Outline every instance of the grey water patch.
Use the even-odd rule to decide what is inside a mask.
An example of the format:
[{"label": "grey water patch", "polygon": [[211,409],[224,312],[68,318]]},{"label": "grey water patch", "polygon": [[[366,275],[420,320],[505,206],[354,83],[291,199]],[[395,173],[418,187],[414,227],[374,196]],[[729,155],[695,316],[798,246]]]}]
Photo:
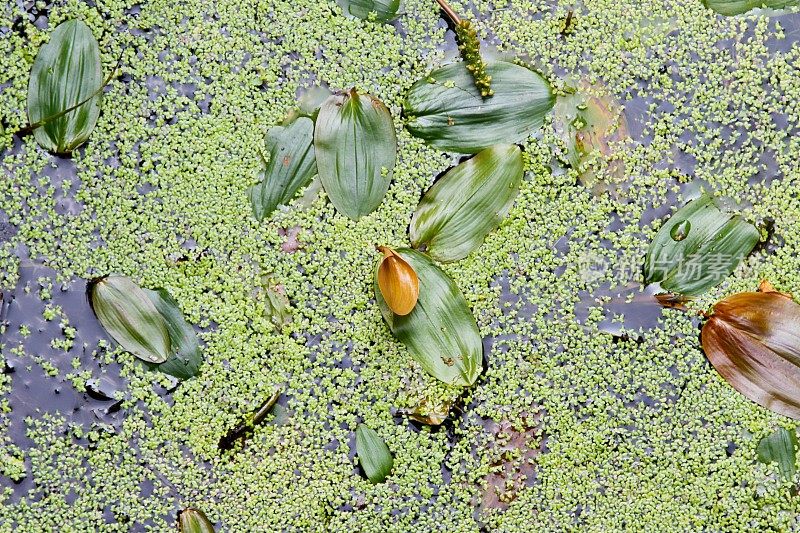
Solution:
[{"label": "grey water patch", "polygon": [[[125,415],[120,405],[127,396],[128,383],[120,374],[120,367],[117,363],[105,364],[100,359],[110,341],[91,310],[86,293],[86,280],[74,279],[62,284],[58,281],[54,270],[23,257],[19,271],[19,280],[15,289],[4,292],[0,319],[3,327],[2,344],[3,372],[11,376],[11,389],[5,396],[11,409],[8,419],[7,435],[11,442],[24,451],[34,445],[26,434],[28,427],[26,419],[38,420],[47,414],[62,416],[67,424],[81,426],[88,430],[99,427],[118,432]],[[83,387],[76,387],[67,375],[88,371],[92,374]],[[12,486],[17,497],[27,491],[25,484],[15,484],[0,476],[0,486]]]},{"label": "grey water patch", "polygon": [[668,306],[657,297],[658,290],[651,286],[643,288],[637,284],[631,284],[621,287],[611,288],[608,283],[593,292],[582,291],[580,295],[580,301],[575,307],[575,316],[577,322],[584,325],[588,323],[591,310],[598,307],[602,309],[603,317],[596,325],[597,330],[611,335],[618,338],[632,338],[639,339],[646,331],[660,327],[660,323],[664,313],[669,311]]},{"label": "grey water patch", "polygon": [[0,210],[0,244],[6,243],[11,241],[17,234],[18,230],[16,226],[10,223],[8,215],[2,210]]},{"label": "grey water patch", "polygon": [[[773,54],[778,53],[789,53],[800,41],[800,13],[782,13],[770,18],[768,35],[765,44],[769,52]],[[777,35],[778,26],[783,30],[783,37],[779,38]]]}]

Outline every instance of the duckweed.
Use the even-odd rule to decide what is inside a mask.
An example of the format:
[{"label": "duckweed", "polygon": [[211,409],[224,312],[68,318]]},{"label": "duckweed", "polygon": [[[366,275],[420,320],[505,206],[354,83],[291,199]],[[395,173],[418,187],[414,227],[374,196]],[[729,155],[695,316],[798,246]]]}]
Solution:
[{"label": "duckweed", "polygon": [[[432,0],[405,0],[403,17],[388,25],[345,17],[335,1],[257,0],[58,1],[51,4],[6,2],[0,9],[0,166],[0,222],[15,228],[0,239],[0,288],[13,295],[30,263],[55,268],[51,293],[69,280],[118,273],[150,287],[166,287],[200,331],[205,359],[202,374],[179,385],[106,342],[83,341],[77,317],[49,301],[39,321],[64,320],[60,360],[46,358],[4,329],[2,358],[53,373],[63,393],[84,387],[97,368],[74,368],[74,358],[85,353],[104,368],[118,363],[124,383],[117,424],[98,414],[93,423],[76,423],[67,412],[44,407],[24,421],[15,416],[19,373],[0,373],[0,531],[169,530],[179,510],[196,506],[224,531],[289,530],[366,531],[589,530],[723,531],[797,528],[798,503],[787,482],[755,459],[758,440],[790,422],[750,402],[730,388],[708,364],[698,342],[698,316],[669,309],[642,334],[613,337],[596,329],[608,312],[592,295],[642,282],[641,264],[648,244],[668,214],[701,184],[738,204],[752,220],[772,219],[772,244],[757,248],[725,281],[688,305],[696,312],[767,277],[779,290],[800,293],[799,152],[800,48],[793,39],[796,15],[720,17],[697,1],[601,0],[586,3],[516,0],[501,5],[484,0],[453,6],[471,20],[483,41],[541,71],[559,92],[579,79],[621,103],[633,141],[592,163],[594,176],[606,185],[600,194],[577,184],[577,170],[558,164],[552,148],[559,141],[551,120],[526,145],[526,173],[515,205],[501,227],[470,257],[443,267],[460,285],[484,336],[486,370],[466,392],[429,378],[388,331],[373,299],[374,245],[406,246],[408,223],[423,190],[457,159],[421,143],[402,129],[401,104],[408,87],[456,52],[439,44],[454,42]],[[354,222],[337,213],[322,191],[307,204],[297,200],[258,223],[245,194],[262,162],[263,139],[305,89],[318,83],[372,93],[392,110],[400,148],[391,186],[378,210]],[[28,74],[37,50],[57,23],[75,16],[84,20],[98,37],[104,69],[122,58],[91,139],[69,159],[56,157],[12,133],[24,126]],[[285,421],[259,425],[237,453],[219,455],[219,438],[277,385],[285,391]],[[394,454],[394,471],[386,483],[372,485],[358,473],[353,435],[361,422],[378,431]],[[261,283],[265,276],[283,286],[293,319],[277,329]],[[439,428],[421,425],[402,414],[423,405],[452,405],[448,422]],[[298,227],[302,248],[284,251],[286,229]],[[515,450],[504,441],[525,434],[527,446]],[[589,316],[578,320],[576,304],[590,300]],[[625,163],[623,176],[613,171],[615,158]],[[488,493],[503,505],[482,505]],[[561,33],[570,12],[570,32]]]}]

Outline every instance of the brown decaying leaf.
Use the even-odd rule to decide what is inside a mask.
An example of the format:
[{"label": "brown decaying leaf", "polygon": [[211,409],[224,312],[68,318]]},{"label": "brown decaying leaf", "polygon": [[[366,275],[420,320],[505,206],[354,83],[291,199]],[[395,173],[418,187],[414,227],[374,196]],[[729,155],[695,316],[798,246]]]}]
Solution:
[{"label": "brown decaying leaf", "polygon": [[740,393],[766,408],[792,418],[800,419],[800,306],[783,293],[775,292],[771,285],[762,283],[761,289],[769,292],[752,292],[735,294],[715,304],[713,314],[704,326],[702,332],[702,346],[709,360],[724,379]]},{"label": "brown decaying leaf", "polygon": [[522,414],[523,427],[517,427],[508,420],[497,422],[490,420],[484,421],[484,433],[490,440],[487,446],[492,458],[491,471],[486,476],[479,495],[480,500],[475,502],[478,516],[484,515],[494,510],[504,510],[521,494],[524,489],[532,484],[536,476],[537,466],[536,459],[544,448],[544,435],[542,427],[542,412]]},{"label": "brown decaying leaf", "polygon": [[409,314],[416,305],[419,294],[419,279],[413,268],[390,248],[381,246],[377,249],[385,255],[378,269],[378,285],[385,301],[394,314],[403,316]]}]

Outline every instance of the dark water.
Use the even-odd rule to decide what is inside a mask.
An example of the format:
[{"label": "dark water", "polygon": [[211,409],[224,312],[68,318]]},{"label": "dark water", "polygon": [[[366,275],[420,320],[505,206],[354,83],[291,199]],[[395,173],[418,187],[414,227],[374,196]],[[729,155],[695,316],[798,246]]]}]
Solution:
[{"label": "dark water", "polygon": [[[85,279],[73,279],[63,284],[56,280],[56,273],[45,265],[30,259],[24,246],[17,246],[21,262],[20,281],[14,289],[2,293],[0,321],[6,328],[3,337],[3,372],[11,376],[12,390],[8,397],[11,407],[9,435],[13,443],[24,450],[33,445],[25,434],[25,417],[40,418],[44,413],[59,414],[69,423],[88,428],[100,426],[117,432],[126,417],[120,402],[129,395],[127,382],[121,378],[119,364],[101,364],[102,349],[97,343],[110,340],[95,319],[87,300]],[[598,326],[599,330],[612,336],[637,338],[649,329],[658,327],[663,313],[681,312],[663,308],[649,293],[634,285],[605,286],[581,293],[575,311],[576,320],[585,323],[589,308],[598,305],[597,298],[611,296],[611,302],[603,304],[605,317]],[[648,126],[651,103],[656,105],[655,114],[675,112],[670,103],[632,91],[629,100],[623,102],[632,142],[647,144],[653,139]],[[74,215],[83,208],[73,197],[81,186],[74,161],[68,158],[54,158],[55,165],[44,170],[57,192],[66,178],[72,181],[71,189],[57,198],[56,211],[63,215]],[[476,400],[462,400],[439,431],[445,431],[454,446],[456,441],[455,425],[481,424],[489,435],[501,431],[499,421],[485,420],[469,412],[477,406]],[[769,53],[787,53],[800,39],[800,17],[793,14],[773,17],[769,24],[781,24],[786,31],[786,39],[768,39]],[[678,202],[678,192],[655,199],[639,223],[642,228],[667,216]],[[685,138],[675,147],[670,167],[687,176],[694,175],[696,162],[687,149],[693,139]],[[53,341],[65,339],[60,316],[48,321],[42,316],[47,306],[60,307],[70,326],[77,330],[72,347],[67,350],[51,345]],[[538,313],[535,306],[524,301],[524,295],[511,294],[507,276],[497,279],[502,291],[501,301],[517,304],[520,318]],[[201,112],[207,113],[213,100],[212,94],[197,95],[196,79],[173,85],[179,94],[195,100]],[[149,99],[155,100],[164,95],[167,88],[163,80],[155,76],[136,81],[123,73],[120,83],[143,83],[148,89]],[[765,149],[761,162],[766,170],[747,178],[753,182],[769,183],[779,177],[773,156]],[[48,9],[33,1],[23,2],[27,13],[27,22],[44,29],[48,23]],[[79,391],[64,376],[73,371],[72,361],[78,359],[80,370],[91,370],[92,376],[85,391]],[[484,339],[484,366],[491,351],[504,349],[504,343],[526,341],[518,338],[488,337]],[[19,484],[0,476],[0,486],[13,486],[15,500],[23,497],[33,486],[31,476],[26,476]],[[9,223],[7,214],[0,212],[0,244],[16,238],[17,229]],[[342,357],[331,363],[335,369],[352,368],[349,345],[339,345],[336,350]],[[532,424],[524,439],[540,439],[540,450],[526,449],[524,453],[546,453],[546,437],[535,433],[536,425]],[[456,55],[456,44],[453,32],[448,30],[441,48],[452,57]],[[777,125],[794,133],[798,126],[789,124],[785,117],[777,115],[772,118]],[[488,34],[484,46],[488,51],[503,44],[496,35]],[[304,339],[310,347],[327,340],[330,333]],[[420,426],[401,414],[394,419],[419,432]],[[49,376],[35,356],[58,369],[58,376]],[[446,460],[442,465],[443,479],[449,483],[453,469]],[[692,194],[699,183],[681,185],[681,197]],[[43,300],[41,295],[42,286],[52,284],[51,297]],[[554,243],[563,253],[569,244],[568,236]],[[285,393],[278,402],[278,410],[286,410],[288,397]],[[138,36],[147,32],[125,26],[124,30]],[[22,148],[18,139],[6,153],[14,153]],[[399,34],[404,32],[402,18],[393,23]],[[619,220],[611,220],[609,231],[619,230]],[[133,6],[127,14],[135,18],[139,6]],[[354,458],[355,446],[350,438],[350,459]],[[144,495],[154,489],[151,485],[141,487]],[[613,321],[614,315],[625,315],[621,323]],[[15,347],[22,347],[22,356],[11,352]],[[24,325],[31,333],[25,337],[20,329]],[[168,398],[171,389],[157,391]],[[748,136],[742,135],[736,143],[745,143]],[[147,195],[148,185],[144,183],[140,192]],[[0,28],[0,34],[16,29]],[[331,442],[331,449],[335,450],[339,442]],[[535,483],[535,476],[531,474],[528,483]],[[523,440],[519,435],[514,435],[515,442]],[[625,302],[633,294],[633,303]],[[176,114],[188,109],[174,109]],[[567,73],[556,66],[556,72]],[[576,520],[582,510],[576,509]]]},{"label": "dark water", "polygon": [[[118,430],[126,415],[120,408],[122,401],[127,395],[127,383],[119,374],[120,367],[115,363],[108,365],[101,363],[98,356],[105,351],[97,346],[99,342],[108,338],[93,315],[86,294],[86,281],[78,279],[62,284],[56,281],[55,272],[48,267],[31,262],[23,254],[19,283],[13,291],[4,292],[0,320],[6,329],[2,339],[3,345],[4,372],[11,376],[12,390],[8,397],[12,411],[8,433],[13,443],[23,449],[32,445],[26,435],[25,418],[39,419],[44,413],[60,414],[68,424],[80,425],[87,429],[100,425],[114,431]],[[90,370],[93,376],[86,384],[86,391],[79,391],[64,376],[76,370],[72,367],[74,358],[79,362],[79,370]],[[68,350],[53,345],[53,341],[64,341],[65,335],[62,325],[62,316],[68,320],[68,326],[76,330],[72,347]],[[47,321],[43,315],[48,307],[61,309],[63,314]],[[21,484],[14,484],[17,497],[31,487],[27,477]],[[59,374],[53,377],[43,367],[40,360],[56,368]],[[11,485],[10,480],[0,476],[0,485]],[[52,297],[42,300],[42,290],[50,293]],[[22,333],[23,326],[31,331],[27,336]],[[14,353],[19,346],[24,353]]]}]

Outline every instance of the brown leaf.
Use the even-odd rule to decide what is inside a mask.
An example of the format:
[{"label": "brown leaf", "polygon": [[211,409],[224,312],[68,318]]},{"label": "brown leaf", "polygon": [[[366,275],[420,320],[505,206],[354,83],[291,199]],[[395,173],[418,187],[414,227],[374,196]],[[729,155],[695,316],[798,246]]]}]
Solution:
[{"label": "brown leaf", "polygon": [[800,306],[781,293],[775,292],[738,293],[717,303],[714,307],[714,313],[702,329],[702,346],[709,360],[723,378],[740,393],[766,408],[792,418],[800,418]]},{"label": "brown leaf", "polygon": [[419,294],[419,281],[416,272],[405,260],[388,247],[377,247],[384,255],[378,270],[378,286],[384,299],[392,312],[398,315],[408,315],[416,305]]}]

